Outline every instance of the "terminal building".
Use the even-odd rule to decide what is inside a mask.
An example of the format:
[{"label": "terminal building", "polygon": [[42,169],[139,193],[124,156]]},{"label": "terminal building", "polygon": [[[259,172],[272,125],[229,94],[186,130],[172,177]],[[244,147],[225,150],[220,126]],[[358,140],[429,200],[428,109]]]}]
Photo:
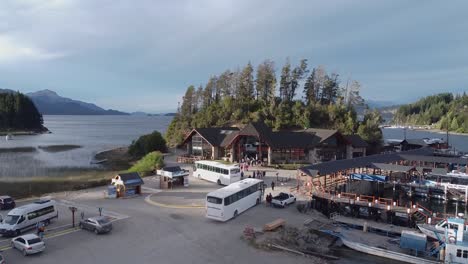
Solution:
[{"label": "terminal building", "polygon": [[248,124],[242,128],[232,127],[194,128],[186,137],[181,146],[187,149],[186,157],[191,157],[197,159],[225,160],[232,162],[238,162],[245,158],[261,160],[267,164],[294,163],[319,163],[327,161],[346,159],[366,156],[366,150],[368,145],[362,138],[357,135],[344,136],[338,130],[320,129],[309,128],[309,129],[294,131],[274,131],[262,122],[257,122]]}]

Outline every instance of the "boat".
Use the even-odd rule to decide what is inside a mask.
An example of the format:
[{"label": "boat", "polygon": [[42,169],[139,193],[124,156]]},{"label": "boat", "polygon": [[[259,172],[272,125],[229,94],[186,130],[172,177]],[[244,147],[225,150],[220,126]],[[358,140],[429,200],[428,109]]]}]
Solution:
[{"label": "boat", "polygon": [[[453,226],[453,222],[457,222],[460,220],[454,220],[456,219],[460,219],[464,221],[464,220],[465,219],[452,217],[441,221],[437,224],[436,225],[424,224],[417,224],[418,228],[422,233],[435,240],[443,241],[444,243],[445,239],[445,232],[448,227]],[[468,226],[466,225],[465,224],[464,233],[468,235]]]},{"label": "boat", "polygon": [[12,134],[8,134],[5,136],[5,140],[8,141],[13,139],[13,135]]},{"label": "boat", "polygon": [[340,239],[345,246],[351,249],[364,253],[375,256],[413,264],[440,264],[440,262],[399,252],[392,250],[387,249],[373,246],[358,242],[350,237],[354,237],[349,233],[349,237],[346,232],[337,232],[329,230],[320,230],[323,232],[336,237]]}]

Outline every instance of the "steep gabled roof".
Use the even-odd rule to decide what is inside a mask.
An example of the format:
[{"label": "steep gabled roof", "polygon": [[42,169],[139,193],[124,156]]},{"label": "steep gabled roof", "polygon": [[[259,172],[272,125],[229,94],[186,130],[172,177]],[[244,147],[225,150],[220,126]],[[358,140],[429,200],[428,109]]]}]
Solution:
[{"label": "steep gabled roof", "polygon": [[321,143],[338,133],[338,130],[323,129],[315,128],[309,128],[304,130],[301,132],[311,133],[315,135],[320,138],[320,142],[318,143]]},{"label": "steep gabled roof", "polygon": [[228,137],[230,137],[238,133],[239,129],[235,127],[215,127],[211,128],[196,128],[192,130],[184,140],[181,145],[185,144],[188,139],[192,137],[194,133],[198,134],[206,140],[210,145],[215,146],[221,146],[222,142]]},{"label": "steep gabled roof", "polygon": [[358,148],[366,148],[370,145],[365,141],[358,135],[346,135],[345,138],[353,147]]},{"label": "steep gabled roof", "polygon": [[320,138],[315,135],[311,133],[300,132],[286,131],[280,131],[274,132],[270,135],[272,142],[270,146],[274,148],[312,148],[316,146],[320,142]]}]

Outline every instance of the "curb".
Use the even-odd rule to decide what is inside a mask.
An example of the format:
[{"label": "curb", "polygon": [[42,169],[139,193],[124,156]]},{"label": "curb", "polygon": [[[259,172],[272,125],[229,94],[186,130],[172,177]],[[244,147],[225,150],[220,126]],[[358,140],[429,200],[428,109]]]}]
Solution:
[{"label": "curb", "polygon": [[151,197],[155,194],[151,194],[146,197],[145,198],[145,202],[151,205],[165,208],[178,209],[203,209],[206,207],[204,206],[196,206],[198,205],[192,206],[177,205],[165,204],[161,203],[151,200]]}]

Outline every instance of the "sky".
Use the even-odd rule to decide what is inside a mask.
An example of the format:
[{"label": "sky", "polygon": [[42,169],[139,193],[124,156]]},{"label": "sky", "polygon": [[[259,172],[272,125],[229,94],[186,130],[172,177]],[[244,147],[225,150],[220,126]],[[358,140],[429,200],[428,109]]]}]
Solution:
[{"label": "sky", "polygon": [[188,85],[203,85],[212,76],[227,70],[241,68],[249,62],[256,66],[265,59],[275,60],[278,73],[288,57],[293,65],[304,57],[312,68],[322,64],[329,72],[336,71],[343,81],[349,78],[360,81],[362,97],[373,100],[406,103],[427,95],[442,92],[461,93],[468,90],[468,1],[462,0],[445,1],[399,0],[336,0],[332,1],[296,0],[292,1],[278,0],[174,0],[168,1],[140,0],[0,0],[0,88],[30,92],[46,89],[55,91],[62,96],[94,103],[102,107],[128,111],[143,111],[155,113],[175,110]]}]

